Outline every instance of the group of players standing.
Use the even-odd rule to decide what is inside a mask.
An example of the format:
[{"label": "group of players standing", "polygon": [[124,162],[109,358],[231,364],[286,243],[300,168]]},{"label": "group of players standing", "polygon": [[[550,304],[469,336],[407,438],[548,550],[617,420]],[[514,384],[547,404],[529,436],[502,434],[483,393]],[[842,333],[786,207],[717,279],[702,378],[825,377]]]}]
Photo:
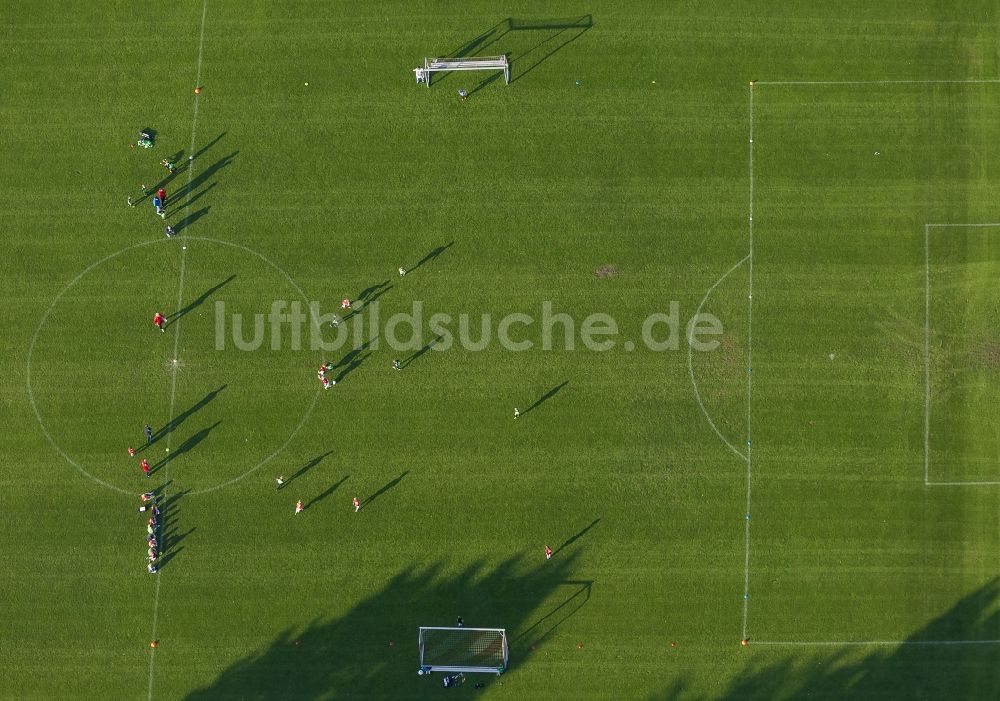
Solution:
[{"label": "group of players standing", "polygon": [[154,574],[158,572],[158,561],[161,551],[159,540],[160,532],[160,511],[157,504],[156,495],[152,492],[144,492],[140,497],[141,503],[137,510],[141,513],[149,513],[147,524],[147,534],[146,538],[148,550],[147,555],[148,562],[147,569],[149,573]]}]

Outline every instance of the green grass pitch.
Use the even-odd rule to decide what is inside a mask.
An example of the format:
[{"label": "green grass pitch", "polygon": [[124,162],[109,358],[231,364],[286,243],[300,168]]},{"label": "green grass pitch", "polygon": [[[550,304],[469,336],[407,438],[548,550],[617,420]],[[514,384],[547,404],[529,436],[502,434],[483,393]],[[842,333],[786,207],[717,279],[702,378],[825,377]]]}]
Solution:
[{"label": "green grass pitch", "polygon": [[[483,699],[1000,699],[1000,294],[1000,22],[994,2],[670,3],[650,0],[519,2],[190,2],[161,4],[9,2],[0,22],[0,213],[7,252],[0,259],[0,407],[0,699],[432,699],[440,694]],[[510,669],[443,691],[439,675],[418,676],[417,627],[453,624],[460,615],[467,625],[507,628]],[[275,301],[340,313],[341,298],[377,300],[378,324],[363,311],[318,333],[349,338],[339,350],[323,351],[264,320],[260,348],[244,351],[233,338],[237,318],[245,341]],[[513,82],[485,73],[438,74],[428,90],[410,72],[426,55],[510,55]],[[138,494],[152,487],[165,496],[161,571],[147,574]],[[645,321],[675,303],[681,338],[674,349],[652,350],[641,339]],[[689,351],[684,326],[700,310],[723,324],[714,351]],[[619,329],[607,351],[584,348],[581,325],[593,313],[609,315]],[[391,318],[420,306],[422,337],[393,351]],[[569,315],[576,348],[566,349],[564,324],[545,350],[540,323],[544,313]],[[463,349],[457,332],[464,314],[478,340],[485,314],[492,337],[482,350]],[[156,216],[138,187],[165,183],[168,219]],[[504,349],[499,327],[516,312],[535,319],[508,327],[530,350]],[[328,359],[339,384],[324,392],[313,373]],[[146,422],[157,432],[154,444],[130,459]],[[144,127],[157,132],[152,150],[130,148]],[[448,314],[450,345],[428,322]],[[162,335],[149,323],[157,310],[173,320]],[[170,176],[158,161],[176,154],[180,168]]]}]

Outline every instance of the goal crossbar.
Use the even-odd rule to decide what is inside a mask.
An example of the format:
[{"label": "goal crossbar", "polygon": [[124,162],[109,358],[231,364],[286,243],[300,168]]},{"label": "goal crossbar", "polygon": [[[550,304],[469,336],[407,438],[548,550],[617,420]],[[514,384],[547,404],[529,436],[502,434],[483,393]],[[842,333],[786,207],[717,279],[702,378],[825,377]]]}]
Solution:
[{"label": "goal crossbar", "polygon": [[503,71],[505,83],[509,84],[511,79],[509,58],[506,54],[501,56],[481,57],[434,58],[425,58],[424,67],[415,69],[416,76],[418,82],[423,82],[430,88],[432,74],[436,72],[485,70],[492,71]]}]

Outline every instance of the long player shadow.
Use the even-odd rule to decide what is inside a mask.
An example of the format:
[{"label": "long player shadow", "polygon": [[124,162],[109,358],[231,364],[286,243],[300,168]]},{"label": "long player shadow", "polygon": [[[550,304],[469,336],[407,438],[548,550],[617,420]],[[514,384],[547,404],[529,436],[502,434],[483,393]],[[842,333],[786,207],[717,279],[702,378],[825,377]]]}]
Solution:
[{"label": "long player shadow", "polygon": [[522,416],[532,411],[537,408],[546,401],[554,396],[564,387],[568,384],[569,380],[567,380],[552,388],[523,411],[521,412]]},{"label": "long player shadow", "polygon": [[189,452],[206,439],[211,432],[222,422],[218,421],[211,425],[199,431],[188,438],[175,450],[166,456],[151,468],[151,473],[159,470],[163,468],[178,457]]},{"label": "long player shadow", "polygon": [[599,523],[601,519],[597,518],[590,524],[577,533],[570,537],[553,551],[553,555],[557,554],[561,551],[575,542],[584,535],[591,529]]},{"label": "long player shadow", "polygon": [[177,232],[184,230],[209,213],[210,206],[206,206],[186,216],[178,222],[174,229]]},{"label": "long player shadow", "polygon": [[[191,167],[192,162],[197,160],[202,156],[224,137],[228,132],[221,132],[219,135],[196,152],[192,154],[188,160],[181,161],[184,151],[179,151],[168,158],[175,162],[180,161],[181,165],[155,184],[149,189],[153,192],[162,187],[167,187],[176,177],[185,172]],[[144,196],[135,202],[138,204],[148,197]]]},{"label": "long player shadow", "polygon": [[180,202],[172,200],[171,199],[170,206],[173,211],[184,210],[192,206],[195,202],[203,197],[217,185],[217,182],[212,182],[198,192],[192,193],[186,201]]},{"label": "long player shadow", "polygon": [[208,180],[218,171],[232,164],[240,151],[234,151],[218,160],[203,171],[199,172],[196,176],[192,178],[191,182],[184,185],[176,192],[170,194],[174,199],[179,200],[194,193]]},{"label": "long player shadow", "polygon": [[407,470],[380,488],[371,495],[362,500],[362,504],[366,507],[376,500],[379,497],[400,483],[407,474],[409,474],[409,470]]},{"label": "long player shadow", "polygon": [[429,351],[438,343],[443,340],[444,336],[437,336],[402,362],[400,367],[404,368],[407,367]]},{"label": "long player shadow", "polygon": [[452,241],[447,244],[436,247],[429,252],[414,265],[405,271],[409,274],[416,270],[425,264],[434,260],[456,243]]},{"label": "long player shadow", "polygon": [[232,274],[226,279],[218,283],[204,292],[197,298],[192,301],[179,310],[167,316],[167,320],[171,323],[175,322],[204,303],[209,297],[236,278],[236,274]]},{"label": "long player shadow", "polygon": [[338,373],[335,379],[337,383],[341,382],[374,353],[361,353],[367,348],[376,340],[377,335],[357,348],[351,350],[340,362],[336,363],[335,367],[342,368]]},{"label": "long player shadow", "polygon": [[324,460],[328,456],[335,452],[331,450],[317,456],[313,458],[306,463],[294,473],[285,481],[283,486],[285,487],[296,479],[306,474],[310,470]]},{"label": "long player shadow", "polygon": [[304,509],[308,509],[319,503],[331,495],[345,482],[349,479],[350,475],[349,474],[333,484],[320,494],[312,499],[307,503],[305,504]]},{"label": "long player shadow", "polygon": [[184,548],[176,546],[193,531],[194,527],[182,535],[177,534],[176,522],[179,514],[179,503],[191,490],[184,490],[171,494],[163,498],[163,494],[169,481],[158,490],[153,490],[157,495],[160,506],[160,520],[159,553],[157,568],[161,569],[179,553]]},{"label": "long player shadow", "polygon": [[218,388],[209,392],[200,400],[190,407],[174,417],[162,428],[158,431],[154,433],[154,443],[168,435],[177,428],[187,419],[210,403],[221,392],[226,389],[227,385],[223,385]]}]

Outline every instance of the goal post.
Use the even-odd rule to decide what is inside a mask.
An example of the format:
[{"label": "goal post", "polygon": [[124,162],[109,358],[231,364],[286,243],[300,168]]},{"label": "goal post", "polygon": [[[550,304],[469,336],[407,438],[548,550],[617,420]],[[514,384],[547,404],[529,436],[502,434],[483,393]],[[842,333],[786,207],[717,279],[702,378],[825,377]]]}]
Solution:
[{"label": "goal post", "polygon": [[507,669],[509,653],[506,630],[496,628],[444,627],[420,627],[418,639],[420,658],[420,675],[437,671],[442,672],[489,673],[500,675]]},{"label": "goal post", "polygon": [[429,88],[431,84],[433,72],[462,71],[502,71],[507,85],[511,82],[510,61],[507,54],[499,56],[478,57],[438,58],[425,58],[424,66],[414,69],[417,84],[422,82]]}]

